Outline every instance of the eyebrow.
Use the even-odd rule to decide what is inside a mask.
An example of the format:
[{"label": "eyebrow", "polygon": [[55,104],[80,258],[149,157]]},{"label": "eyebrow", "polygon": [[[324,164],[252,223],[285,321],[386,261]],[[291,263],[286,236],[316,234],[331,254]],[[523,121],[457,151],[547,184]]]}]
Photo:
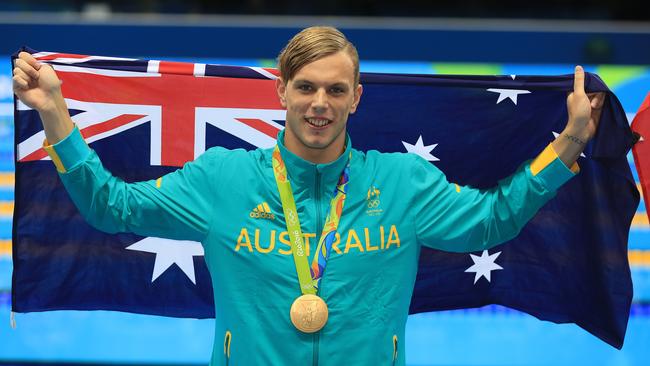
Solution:
[{"label": "eyebrow", "polygon": [[[340,81],[329,85],[328,87],[338,87],[349,88],[348,84],[344,82],[340,82]],[[296,84],[307,84],[314,85],[315,83],[305,79],[298,79],[293,81],[295,85]]]}]

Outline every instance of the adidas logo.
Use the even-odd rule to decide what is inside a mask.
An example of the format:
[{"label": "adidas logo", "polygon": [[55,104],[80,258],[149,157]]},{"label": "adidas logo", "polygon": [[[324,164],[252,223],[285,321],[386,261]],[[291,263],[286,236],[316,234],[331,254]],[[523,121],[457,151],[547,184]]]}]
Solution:
[{"label": "adidas logo", "polygon": [[253,209],[248,215],[252,218],[260,218],[273,220],[275,219],[275,215],[271,212],[270,208],[267,202],[263,202]]}]

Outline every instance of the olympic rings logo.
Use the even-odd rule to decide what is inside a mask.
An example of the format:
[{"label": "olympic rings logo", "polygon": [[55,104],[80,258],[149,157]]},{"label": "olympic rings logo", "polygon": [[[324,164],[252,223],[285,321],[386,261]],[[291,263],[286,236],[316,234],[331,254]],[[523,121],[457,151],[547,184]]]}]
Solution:
[{"label": "olympic rings logo", "polygon": [[376,208],[380,205],[380,201],[379,199],[375,199],[373,200],[368,200],[367,203],[367,207],[370,208]]}]

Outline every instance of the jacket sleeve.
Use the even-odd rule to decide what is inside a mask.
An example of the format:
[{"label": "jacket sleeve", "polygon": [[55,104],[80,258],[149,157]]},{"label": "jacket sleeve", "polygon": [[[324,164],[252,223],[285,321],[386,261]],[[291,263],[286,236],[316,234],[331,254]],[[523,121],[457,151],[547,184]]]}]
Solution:
[{"label": "jacket sleeve", "polygon": [[447,182],[445,175],[433,165],[418,157],[412,172],[415,188],[414,210],[416,235],[420,244],[433,248],[454,252],[466,252],[477,251],[491,247],[514,238],[542,206],[555,195],[557,189],[580,171],[576,163],[570,170],[565,166],[551,146],[549,145],[535,160],[523,164],[515,173],[499,182],[497,186],[490,189],[482,190]]},{"label": "jacket sleeve", "polygon": [[70,135],[56,144],[44,147],[54,162],[61,179],[72,200],[88,223],[98,229],[109,233],[122,232],[130,232],[145,236],[154,236],[172,239],[202,241],[208,233],[210,221],[213,196],[209,173],[217,168],[213,166],[219,161],[204,154],[193,162],[185,164],[183,168],[163,176],[155,180],[133,183],[127,183],[113,175],[104,168],[98,156],[85,142],[78,129],[76,127]]}]

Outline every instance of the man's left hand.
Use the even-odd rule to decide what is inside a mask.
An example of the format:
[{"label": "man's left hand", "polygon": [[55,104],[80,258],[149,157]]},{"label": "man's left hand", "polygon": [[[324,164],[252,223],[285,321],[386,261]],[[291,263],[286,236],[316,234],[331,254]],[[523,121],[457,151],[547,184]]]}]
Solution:
[{"label": "man's left hand", "polygon": [[574,76],[574,91],[567,96],[568,121],[565,131],[586,143],[595,135],[598,126],[605,97],[604,92],[586,94],[584,88],[585,72],[581,66],[576,66]]}]

